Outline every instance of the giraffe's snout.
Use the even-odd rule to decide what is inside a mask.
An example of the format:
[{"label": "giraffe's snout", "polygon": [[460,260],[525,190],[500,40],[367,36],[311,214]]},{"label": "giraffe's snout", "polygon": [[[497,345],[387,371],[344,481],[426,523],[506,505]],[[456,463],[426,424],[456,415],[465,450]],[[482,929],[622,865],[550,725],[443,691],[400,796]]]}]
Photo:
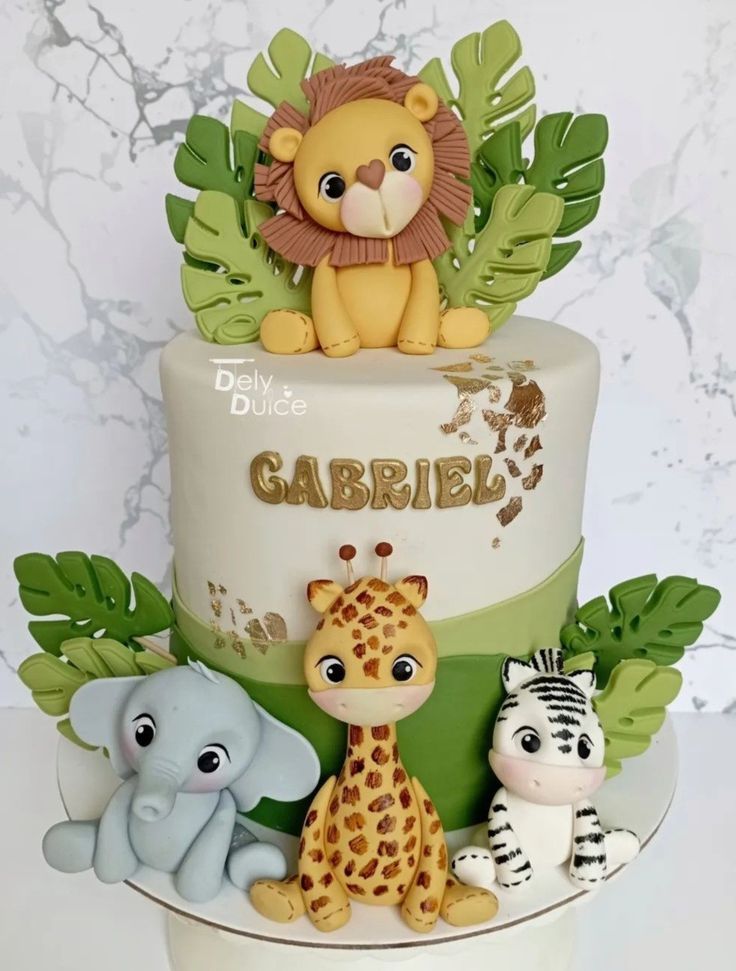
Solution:
[{"label": "giraffe's snout", "polygon": [[427,684],[385,687],[381,688],[330,688],[318,691],[309,691],[310,698],[323,710],[333,717],[346,723],[368,727],[374,727],[393,723],[415,712],[429,697],[434,687],[434,681]]}]

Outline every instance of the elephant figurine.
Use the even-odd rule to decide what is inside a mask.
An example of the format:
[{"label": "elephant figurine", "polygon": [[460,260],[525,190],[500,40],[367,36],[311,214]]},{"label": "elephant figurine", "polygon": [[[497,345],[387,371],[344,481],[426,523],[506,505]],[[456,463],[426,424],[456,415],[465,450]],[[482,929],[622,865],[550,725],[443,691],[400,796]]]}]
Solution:
[{"label": "elephant figurine", "polygon": [[124,781],[112,795],[99,821],[64,821],[50,828],[43,840],[43,856],[52,867],[63,872],[78,872],[92,868],[99,879],[108,884],[132,879],[141,864],[173,874],[176,891],[189,902],[204,902],[217,896],[226,874],[236,887],[246,890],[256,878],[283,879],[288,869],[280,848],[257,841],[238,823],[236,813],[252,810],[264,796],[290,802],[310,795],[320,778],[319,760],[311,744],[298,733],[267,714],[233,679],[210,670],[198,661],[145,676],[101,679],[84,684],[74,695],[70,709],[71,726],[82,741],[107,749],[113,769]]}]

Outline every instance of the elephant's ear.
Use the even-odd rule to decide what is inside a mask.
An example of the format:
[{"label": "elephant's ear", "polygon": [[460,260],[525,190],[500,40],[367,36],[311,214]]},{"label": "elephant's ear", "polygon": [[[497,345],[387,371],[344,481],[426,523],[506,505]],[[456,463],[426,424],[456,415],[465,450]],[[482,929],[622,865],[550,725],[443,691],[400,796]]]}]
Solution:
[{"label": "elephant's ear", "polygon": [[260,745],[253,759],[243,774],[231,784],[230,788],[240,812],[247,812],[256,807],[260,800],[265,797],[286,802],[298,800],[310,794],[317,785],[320,775],[320,763],[314,748],[303,736],[274,718],[258,705],[254,703],[261,725]]},{"label": "elephant's ear", "polygon": [[111,766],[117,775],[124,779],[133,775],[133,770],[124,755],[121,743],[121,720],[123,710],[132,691],[143,680],[143,676],[136,677],[103,678],[89,682],[81,687],[73,696],[70,707],[70,718],[72,727],[81,740],[93,746],[106,748],[109,754]]}]

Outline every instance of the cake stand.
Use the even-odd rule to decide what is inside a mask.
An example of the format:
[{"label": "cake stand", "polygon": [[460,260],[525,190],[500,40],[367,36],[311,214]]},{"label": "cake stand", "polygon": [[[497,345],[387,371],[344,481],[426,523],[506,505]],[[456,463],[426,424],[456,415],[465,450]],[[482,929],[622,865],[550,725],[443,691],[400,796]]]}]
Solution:
[{"label": "cake stand", "polygon": [[[315,930],[306,917],[286,926],[265,920],[251,906],[247,896],[228,883],[216,900],[200,905],[188,903],[175,892],[171,876],[142,867],[128,885],[168,910],[169,951],[173,971],[241,971],[252,968],[261,971],[280,971],[291,964],[305,971],[350,964],[354,971],[380,971],[382,965],[403,965],[409,971],[451,971],[453,961],[462,963],[463,971],[492,967],[514,967],[514,971],[562,971],[569,968],[574,950],[576,913],[581,904],[590,902],[595,896],[574,890],[562,868],[537,875],[533,883],[518,895],[497,890],[500,907],[494,920],[478,927],[454,928],[440,921],[429,935],[416,935],[403,924],[397,908],[370,907],[354,903],[352,919],[347,926],[329,936]],[[645,754],[624,764],[624,771],[604,785],[595,800],[603,825],[629,828],[639,835],[643,850],[655,836],[669,809],[676,788],[677,752],[674,733],[668,720]],[[67,814],[72,819],[98,818],[119,781],[101,752],[88,752],[61,738],[58,759],[59,788]],[[249,822],[247,827],[258,837],[280,845],[293,865],[296,859],[297,839]],[[460,830],[446,834],[450,852],[468,842],[471,830]],[[623,867],[609,874],[609,879],[618,878]]]}]

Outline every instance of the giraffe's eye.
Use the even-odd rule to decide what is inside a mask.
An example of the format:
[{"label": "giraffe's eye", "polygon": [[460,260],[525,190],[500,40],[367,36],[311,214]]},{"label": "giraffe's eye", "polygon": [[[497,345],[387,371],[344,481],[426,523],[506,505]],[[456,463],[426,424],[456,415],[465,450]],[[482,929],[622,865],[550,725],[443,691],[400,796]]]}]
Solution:
[{"label": "giraffe's eye", "polygon": [[319,671],[323,680],[329,684],[339,684],[345,679],[346,673],[343,662],[338,658],[334,656],[328,656],[323,658],[319,663]]},{"label": "giraffe's eye", "polygon": [[523,726],[514,733],[514,739],[523,751],[528,754],[534,754],[538,752],[541,746],[541,740],[536,730],[528,726]]},{"label": "giraffe's eye", "polygon": [[408,682],[414,677],[421,665],[412,655],[405,654],[396,659],[392,667],[392,675],[394,679],[399,682]]},{"label": "giraffe's eye", "polygon": [[577,745],[578,756],[583,760],[587,760],[590,756],[592,752],[592,743],[590,739],[587,735],[582,735],[579,739]]}]

